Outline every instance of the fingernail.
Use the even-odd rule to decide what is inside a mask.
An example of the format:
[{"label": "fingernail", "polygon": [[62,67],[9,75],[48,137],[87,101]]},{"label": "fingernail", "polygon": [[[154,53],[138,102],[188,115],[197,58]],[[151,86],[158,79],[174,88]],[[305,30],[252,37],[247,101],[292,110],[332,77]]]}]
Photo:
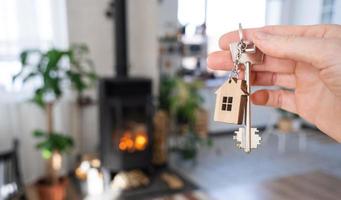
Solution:
[{"label": "fingernail", "polygon": [[263,40],[269,38],[270,34],[264,32],[258,31],[260,32],[255,32],[254,36],[255,36],[256,39]]}]

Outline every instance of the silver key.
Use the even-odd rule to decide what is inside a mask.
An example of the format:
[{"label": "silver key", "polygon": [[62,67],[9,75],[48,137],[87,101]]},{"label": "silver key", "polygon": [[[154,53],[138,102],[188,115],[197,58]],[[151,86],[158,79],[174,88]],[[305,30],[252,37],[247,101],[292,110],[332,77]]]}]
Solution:
[{"label": "silver key", "polygon": [[251,128],[251,109],[250,96],[251,92],[250,81],[251,69],[252,65],[262,64],[264,55],[260,50],[258,50],[252,42],[248,42],[243,40],[243,36],[241,26],[240,24],[239,30],[240,42],[235,42],[230,44],[230,49],[232,57],[234,63],[242,64],[245,68],[245,76],[247,87],[247,102],[245,111],[244,120],[245,127],[241,128],[235,132],[237,134],[233,137],[238,143],[236,144],[246,152],[250,152],[252,148],[256,148],[260,143],[261,137],[257,134],[258,130],[255,128]]},{"label": "silver key", "polygon": [[248,143],[245,137],[247,136],[245,127],[241,127],[238,131],[235,131],[236,136],[233,136],[233,140],[234,138],[238,143],[237,142],[237,147],[244,149],[245,152],[250,152],[252,148],[253,149],[256,149],[259,144],[260,146],[261,137],[256,133],[259,132],[258,129],[254,128],[251,128],[250,140],[250,144]]}]

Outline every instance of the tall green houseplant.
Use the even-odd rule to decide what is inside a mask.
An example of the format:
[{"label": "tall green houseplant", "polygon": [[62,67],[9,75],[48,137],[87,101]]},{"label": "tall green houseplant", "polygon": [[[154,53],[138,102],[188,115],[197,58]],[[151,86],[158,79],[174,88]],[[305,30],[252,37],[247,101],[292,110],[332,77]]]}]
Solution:
[{"label": "tall green houseplant", "polygon": [[196,158],[197,152],[200,146],[206,145],[210,146],[213,144],[209,138],[201,138],[198,134],[196,128],[197,122],[196,115],[196,111],[200,110],[202,106],[204,100],[200,94],[198,89],[202,88],[203,83],[200,81],[186,81],[179,77],[162,77],[160,84],[159,108],[164,110],[170,113],[177,127],[178,137],[177,139],[181,139],[170,149],[173,151],[177,152],[185,159],[191,160]]},{"label": "tall green houseplant", "polygon": [[43,158],[47,160],[47,174],[46,179],[49,184],[54,184],[58,182],[61,159],[61,154],[70,150],[73,146],[73,139],[63,134],[55,132],[53,126],[53,108],[57,101],[60,100],[65,89],[70,88],[76,91],[80,98],[85,90],[94,85],[97,78],[92,62],[88,57],[89,51],[86,45],[72,45],[69,49],[64,50],[53,48],[45,52],[35,49],[23,51],[20,56],[22,67],[21,71],[13,77],[13,81],[19,79],[24,84],[31,81],[36,87],[31,101],[44,110],[46,114],[47,127],[46,131],[40,130],[34,130],[33,135],[41,140],[36,146],[41,152]]}]

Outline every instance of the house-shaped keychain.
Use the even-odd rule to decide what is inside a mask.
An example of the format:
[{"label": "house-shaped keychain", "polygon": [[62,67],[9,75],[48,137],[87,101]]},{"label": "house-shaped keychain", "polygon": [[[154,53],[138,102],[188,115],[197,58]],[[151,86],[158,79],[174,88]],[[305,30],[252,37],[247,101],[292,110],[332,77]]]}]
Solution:
[{"label": "house-shaped keychain", "polygon": [[216,103],[215,107],[214,120],[216,121],[235,124],[243,124],[243,118],[245,111],[247,100],[247,86],[245,80],[239,80],[236,78],[231,78],[218,88],[219,89],[215,92],[216,96]]}]

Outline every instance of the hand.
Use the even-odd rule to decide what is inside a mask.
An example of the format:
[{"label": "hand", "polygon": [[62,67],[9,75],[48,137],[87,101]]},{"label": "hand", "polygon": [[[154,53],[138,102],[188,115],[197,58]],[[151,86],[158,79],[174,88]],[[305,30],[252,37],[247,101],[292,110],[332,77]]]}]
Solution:
[{"label": "hand", "polygon": [[[296,113],[306,120],[314,124],[322,131],[339,142],[341,142],[341,25],[315,25],[313,26],[269,26],[261,28],[249,29],[243,30],[244,36],[246,40],[253,41],[260,50],[265,53],[265,59],[263,64],[253,66],[251,76],[251,84],[262,86],[279,86],[286,89],[270,90],[259,90],[252,94],[251,98],[253,103],[257,105],[263,105],[277,107],[291,112]],[[226,70],[230,70],[233,65],[228,47],[230,42],[239,41],[238,33],[235,31],[226,34],[222,36],[219,42],[222,51],[212,52],[208,58],[208,67],[212,69]]]}]

